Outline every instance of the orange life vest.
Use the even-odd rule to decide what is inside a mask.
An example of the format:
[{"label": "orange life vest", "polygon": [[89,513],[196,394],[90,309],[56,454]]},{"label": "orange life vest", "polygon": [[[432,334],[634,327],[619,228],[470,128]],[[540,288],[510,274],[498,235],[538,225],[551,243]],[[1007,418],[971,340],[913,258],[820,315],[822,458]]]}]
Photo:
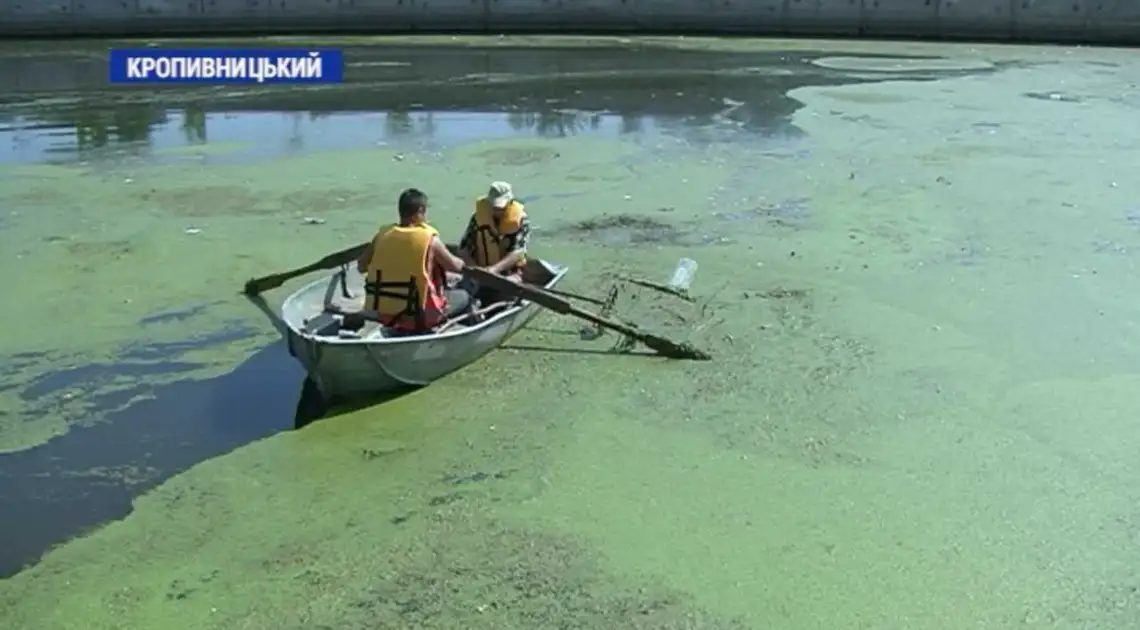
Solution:
[{"label": "orange life vest", "polygon": [[[476,199],[475,211],[476,229],[472,253],[476,265],[485,267],[495,264],[504,258],[508,253],[509,237],[519,230],[526,215],[524,205],[513,199],[507,206],[502,217],[497,223],[494,219],[492,205],[486,196]],[[516,268],[521,268],[526,262],[522,258]]]},{"label": "orange life vest", "polygon": [[445,275],[442,269],[434,264],[431,248],[432,239],[439,234],[435,228],[424,223],[413,226],[394,225],[378,232],[372,242],[373,254],[367,270],[365,289],[367,296],[365,307],[377,312],[382,324],[405,332],[427,332],[440,324],[446,315],[447,305],[443,289],[446,285]]}]

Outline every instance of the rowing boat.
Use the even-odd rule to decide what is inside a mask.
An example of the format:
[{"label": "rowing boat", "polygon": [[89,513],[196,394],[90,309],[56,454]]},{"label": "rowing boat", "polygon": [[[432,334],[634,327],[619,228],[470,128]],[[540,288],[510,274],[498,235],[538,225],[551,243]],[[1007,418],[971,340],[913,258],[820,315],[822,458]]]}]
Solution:
[{"label": "rowing boat", "polygon": [[[529,301],[516,301],[484,307],[482,321],[465,316],[445,323],[430,334],[414,336],[395,336],[391,330],[371,322],[355,332],[344,329],[344,313],[361,311],[365,303],[364,276],[354,269],[343,269],[328,277],[311,282],[287,298],[281,308],[282,331],[290,352],[301,364],[326,401],[379,395],[410,387],[424,386],[475,361],[504,342],[533,318],[540,307]],[[524,282],[552,289],[565,275],[569,268],[537,259],[530,259],[524,269]]]}]

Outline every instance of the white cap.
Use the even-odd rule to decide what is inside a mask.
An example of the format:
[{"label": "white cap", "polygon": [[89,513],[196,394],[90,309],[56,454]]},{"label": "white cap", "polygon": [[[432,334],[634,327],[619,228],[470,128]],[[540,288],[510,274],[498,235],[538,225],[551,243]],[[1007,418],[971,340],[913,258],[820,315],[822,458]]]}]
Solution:
[{"label": "white cap", "polygon": [[514,198],[512,188],[509,183],[502,181],[496,181],[491,183],[487,196],[492,206],[497,209],[504,209]]}]

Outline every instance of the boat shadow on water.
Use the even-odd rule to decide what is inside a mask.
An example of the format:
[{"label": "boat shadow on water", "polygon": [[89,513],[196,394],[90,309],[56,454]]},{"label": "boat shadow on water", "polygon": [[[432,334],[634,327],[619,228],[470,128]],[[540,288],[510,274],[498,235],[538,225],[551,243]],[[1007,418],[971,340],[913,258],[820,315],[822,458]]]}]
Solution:
[{"label": "boat shadow on water", "polygon": [[157,384],[149,377],[171,373],[171,365],[188,370],[196,365],[165,357],[153,362],[120,362],[91,364],[47,373],[21,389],[21,397],[30,404],[52,405],[53,398],[82,385],[85,379],[128,378],[122,386],[85,393],[90,405],[67,432],[30,449],[0,454],[0,513],[21,515],[0,520],[0,580],[34,564],[53,547],[130,514],[135,499],[174,476],[198,464],[264,438],[305,426],[318,418],[334,416],[379,403],[407,393],[328,407],[279,340],[257,350],[233,370],[210,378],[185,378]]},{"label": "boat shadow on water", "polygon": [[[328,419],[384,404],[414,392],[422,388],[410,386],[404,389],[362,398],[328,401],[324,399],[315,382],[309,378],[305,378],[298,398],[293,425],[294,430],[300,430],[317,421]],[[640,350],[618,352],[611,350],[530,345],[509,343],[499,347],[499,350],[545,353],[561,353],[587,355],[621,356],[645,358],[659,356],[654,353]],[[551,331],[554,332],[578,335],[567,331]]]},{"label": "boat shadow on water", "polygon": [[[522,344],[510,342],[500,346],[499,350],[542,353],[619,356],[625,357],[648,358],[660,357],[656,353],[640,348],[632,348],[620,341],[608,349],[592,348],[579,348],[560,346]],[[528,330],[543,335],[549,335],[569,337],[580,339],[592,340],[600,337],[606,333],[586,329],[574,330],[558,328],[532,327]]]},{"label": "boat shadow on water", "polygon": [[316,384],[312,379],[306,377],[302,384],[294,415],[293,430],[300,430],[319,420],[329,419],[379,405],[397,399],[415,391],[420,388],[410,386],[405,389],[388,392],[373,396],[346,400],[342,399],[327,400],[323,397]]},{"label": "boat shadow on water", "polygon": [[576,354],[583,355],[603,355],[613,357],[660,358],[656,353],[642,350],[591,349],[587,348],[579,348],[529,345],[509,343],[501,346],[501,350],[546,353]]},{"label": "boat shadow on water", "polygon": [[[209,378],[188,378],[157,384],[148,381],[150,376],[170,374],[173,366],[188,371],[197,365],[164,356],[153,362],[97,363],[48,373],[23,388],[21,397],[28,401],[48,400],[92,377],[130,377],[130,386],[88,393],[97,420],[74,424],[68,432],[32,448],[0,455],[0,512],[21,516],[0,521],[0,580],[34,564],[53,547],[130,514],[135,499],[174,476],[198,464],[264,438],[388,402],[420,389],[413,386],[371,397],[327,401],[279,340],[258,349],[232,371]],[[507,351],[616,355],[612,350],[510,344],[499,347]],[[654,356],[648,353],[633,352],[625,356]]]}]

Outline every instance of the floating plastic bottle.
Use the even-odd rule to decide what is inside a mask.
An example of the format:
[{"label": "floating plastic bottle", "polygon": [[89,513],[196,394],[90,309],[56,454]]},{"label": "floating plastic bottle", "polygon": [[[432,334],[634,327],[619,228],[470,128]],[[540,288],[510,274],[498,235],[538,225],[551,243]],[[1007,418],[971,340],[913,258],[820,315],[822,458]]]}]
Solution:
[{"label": "floating plastic bottle", "polygon": [[698,263],[694,260],[687,258],[683,258],[679,260],[669,284],[670,287],[682,293],[687,293],[698,268]]}]

